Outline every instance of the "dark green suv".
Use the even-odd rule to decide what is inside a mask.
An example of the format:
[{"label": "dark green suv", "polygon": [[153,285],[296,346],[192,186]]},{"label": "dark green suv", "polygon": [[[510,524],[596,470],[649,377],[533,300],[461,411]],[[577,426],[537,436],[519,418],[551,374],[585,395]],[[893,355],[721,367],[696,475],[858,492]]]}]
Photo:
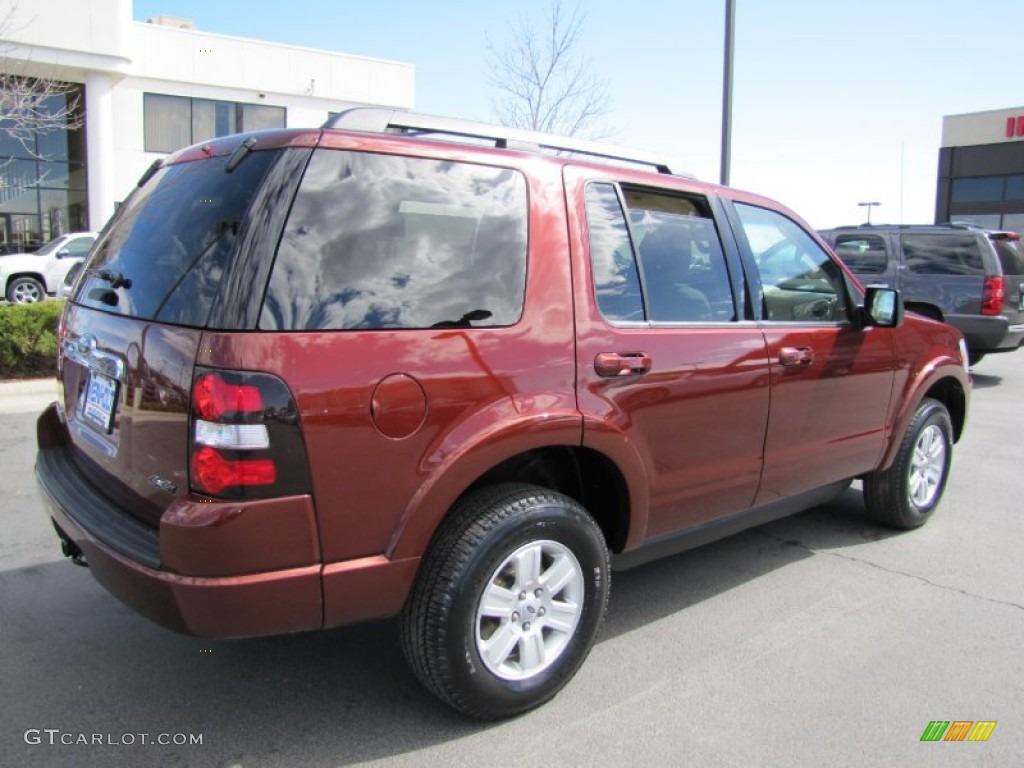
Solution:
[{"label": "dark green suv", "polygon": [[990,353],[1014,351],[1024,342],[1024,253],[1018,233],[983,229],[972,224],[954,224],[904,226],[882,225],[846,226],[820,232],[847,266],[866,285],[883,285],[898,288],[904,296],[906,309],[954,325],[965,335],[972,365]]}]

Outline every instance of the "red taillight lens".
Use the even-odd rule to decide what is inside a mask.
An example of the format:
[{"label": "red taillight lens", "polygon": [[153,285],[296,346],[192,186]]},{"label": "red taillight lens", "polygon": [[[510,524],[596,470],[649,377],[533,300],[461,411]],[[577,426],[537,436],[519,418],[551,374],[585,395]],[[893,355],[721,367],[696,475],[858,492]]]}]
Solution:
[{"label": "red taillight lens", "polygon": [[276,468],[272,459],[227,460],[215,449],[208,447],[202,447],[192,455],[192,482],[209,493],[217,494],[229,487],[236,486],[271,485],[277,481]]},{"label": "red taillight lens", "polygon": [[194,375],[191,405],[190,486],[194,492],[226,498],[260,498],[309,493],[311,488],[308,464],[295,400],[282,380],[272,374],[197,367]]},{"label": "red taillight lens", "polygon": [[1004,304],[1005,294],[1004,278],[1001,276],[990,276],[985,278],[981,304],[981,315],[998,315],[1002,313]]},{"label": "red taillight lens", "polygon": [[229,384],[217,374],[206,374],[196,380],[193,391],[193,401],[196,413],[204,420],[216,421],[226,414],[234,412],[259,412],[264,408],[259,390],[256,386]]}]

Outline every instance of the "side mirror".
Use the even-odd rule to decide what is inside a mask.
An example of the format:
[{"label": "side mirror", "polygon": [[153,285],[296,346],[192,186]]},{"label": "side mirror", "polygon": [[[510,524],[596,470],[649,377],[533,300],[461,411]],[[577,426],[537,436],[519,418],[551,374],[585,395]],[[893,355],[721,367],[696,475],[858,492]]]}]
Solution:
[{"label": "side mirror", "polygon": [[69,249],[65,248],[58,251],[56,255],[58,259],[61,259],[69,257],[72,255]]},{"label": "side mirror", "polygon": [[872,326],[892,328],[902,325],[904,314],[904,306],[900,292],[896,289],[883,286],[868,286],[865,290],[865,297],[864,304],[861,310],[861,319],[864,326]]}]

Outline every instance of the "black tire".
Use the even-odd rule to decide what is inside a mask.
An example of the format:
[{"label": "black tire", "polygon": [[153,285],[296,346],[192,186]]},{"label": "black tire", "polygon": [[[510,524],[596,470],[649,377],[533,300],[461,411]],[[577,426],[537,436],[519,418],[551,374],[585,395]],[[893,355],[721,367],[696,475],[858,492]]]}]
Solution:
[{"label": "black tire", "polygon": [[[609,556],[602,532],[588,513],[573,499],[535,486],[507,483],[476,490],[460,500],[442,525],[421,564],[420,574],[401,616],[402,647],[410,667],[424,686],[448,705],[469,716],[485,721],[525,712],[551,699],[576,673],[590,651],[607,604],[610,577]],[[484,594],[502,603],[500,610],[484,609]],[[534,569],[538,578],[530,582]]]},{"label": "black tire", "polygon": [[868,510],[876,520],[893,527],[906,530],[919,527],[928,521],[941,500],[949,473],[952,455],[952,423],[946,407],[935,399],[925,399],[920,404],[906,431],[895,460],[888,470],[873,473],[864,477],[864,498]]},{"label": "black tire", "polygon": [[28,304],[42,301],[46,298],[45,288],[42,283],[34,278],[25,276],[16,278],[9,283],[7,288],[6,297],[9,302],[13,304]]}]

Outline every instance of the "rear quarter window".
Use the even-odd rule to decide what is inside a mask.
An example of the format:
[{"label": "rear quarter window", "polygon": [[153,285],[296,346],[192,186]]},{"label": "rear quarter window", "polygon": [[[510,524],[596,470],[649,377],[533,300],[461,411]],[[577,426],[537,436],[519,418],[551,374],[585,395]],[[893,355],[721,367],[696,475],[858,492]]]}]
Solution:
[{"label": "rear quarter window", "polygon": [[984,274],[983,260],[977,239],[973,234],[903,234],[900,239],[906,266],[912,272],[920,274],[953,275],[979,275]]},{"label": "rear quarter window", "polygon": [[522,314],[525,286],[527,239],[526,183],[522,175],[509,169],[447,161],[325,149],[314,152],[303,179],[281,241],[259,321],[262,329],[293,331],[507,326],[515,324]]}]

